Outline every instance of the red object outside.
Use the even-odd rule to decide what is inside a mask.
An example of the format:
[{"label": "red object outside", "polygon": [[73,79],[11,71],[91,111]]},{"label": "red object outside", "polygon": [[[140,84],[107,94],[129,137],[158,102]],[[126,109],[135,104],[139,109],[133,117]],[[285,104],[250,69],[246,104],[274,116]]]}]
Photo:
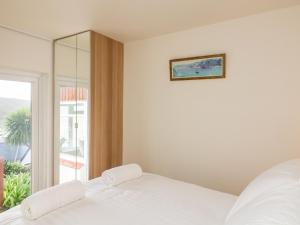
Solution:
[{"label": "red object outside", "polygon": [[[74,87],[64,87],[60,88],[60,101],[76,101],[76,88]],[[88,95],[87,90],[86,88],[77,88],[77,101],[83,100],[87,100]]]},{"label": "red object outside", "polygon": [[64,159],[60,159],[60,165],[61,165],[74,169],[81,169],[84,165],[83,163],[77,162],[78,163],[68,160]]},{"label": "red object outside", "polygon": [[0,159],[0,203],[2,206],[3,202],[3,190],[4,174],[4,160],[2,159]]}]

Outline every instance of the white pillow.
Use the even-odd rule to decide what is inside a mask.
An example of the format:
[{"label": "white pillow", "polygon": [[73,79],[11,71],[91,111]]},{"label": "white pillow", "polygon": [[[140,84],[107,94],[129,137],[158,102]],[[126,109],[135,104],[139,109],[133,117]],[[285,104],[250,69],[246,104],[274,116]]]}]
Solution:
[{"label": "white pillow", "polygon": [[283,185],[279,187],[273,188],[272,190],[258,196],[243,207],[236,213],[229,218],[225,225],[300,225],[300,184],[298,183],[293,184],[289,184]]},{"label": "white pillow", "polygon": [[[295,184],[295,183],[299,184],[300,172],[300,159],[295,159],[280,164],[275,166],[268,170],[264,172],[253,180],[246,188],[241,194],[231,210],[227,216],[226,221],[228,221],[235,214],[246,205],[257,197],[262,194],[267,193],[274,188],[281,187],[279,186],[290,184]],[[280,224],[283,225],[285,224]]]},{"label": "white pillow", "polygon": [[101,176],[102,177],[105,184],[112,186],[120,184],[127,181],[141,177],[143,173],[142,168],[137,164],[127,164],[129,165],[125,165],[112,168],[104,171]]}]

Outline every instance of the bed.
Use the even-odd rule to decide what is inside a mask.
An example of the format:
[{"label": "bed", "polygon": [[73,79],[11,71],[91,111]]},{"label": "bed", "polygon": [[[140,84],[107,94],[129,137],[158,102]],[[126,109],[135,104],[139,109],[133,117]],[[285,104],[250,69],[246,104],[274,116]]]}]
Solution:
[{"label": "bed", "polygon": [[236,200],[236,196],[211,190],[198,186],[182,182],[153,174],[144,173],[141,177],[121,184],[116,187],[107,187],[100,177],[92,180],[86,184],[86,198],[50,213],[36,220],[32,221],[28,220],[23,217],[19,206],[5,212],[0,215],[0,224],[23,225],[27,224],[38,225],[48,225],[52,224],[61,225],[82,225],[87,224],[92,225],[96,224],[113,225],[157,225],[176,225],[174,224],[183,225],[222,225],[226,216]]},{"label": "bed", "polygon": [[143,173],[137,178],[131,179],[114,186],[107,185],[102,176],[90,181],[84,185],[85,193],[84,198],[48,213],[35,220],[29,220],[23,216],[19,206],[0,214],[0,225],[8,224],[13,225],[300,225],[300,158],[280,164],[271,168],[253,180],[242,193],[239,197],[233,195],[212,190],[195,185],[148,173]]}]

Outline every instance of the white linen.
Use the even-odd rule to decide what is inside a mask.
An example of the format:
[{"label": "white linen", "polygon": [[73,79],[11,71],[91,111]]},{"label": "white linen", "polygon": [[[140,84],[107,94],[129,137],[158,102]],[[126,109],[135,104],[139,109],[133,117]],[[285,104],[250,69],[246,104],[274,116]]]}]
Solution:
[{"label": "white linen", "polygon": [[72,181],[70,182],[64,183],[44,190],[36,193],[30,196],[24,200],[21,204],[21,208],[23,215],[29,219],[33,220],[38,218],[48,213],[66,205],[83,198],[85,194],[84,186],[81,182],[77,181]]},{"label": "white linen", "polygon": [[234,214],[232,215],[226,223],[226,225],[300,225],[300,183],[295,183],[293,184],[285,184],[274,188],[258,196],[254,199],[241,208]]},{"label": "white linen", "polygon": [[300,175],[300,159],[294,159],[274,166],[270,169],[264,172],[253,180],[246,188],[241,194],[231,210],[227,216],[226,222],[235,214],[241,209],[249,203],[263,194],[272,191],[272,189],[285,185],[299,183]]},{"label": "white linen", "polygon": [[[99,178],[87,185],[87,189],[86,198],[63,207],[33,221],[27,220],[23,217],[17,217],[11,225],[97,225],[101,224],[106,225],[223,225],[226,216],[230,209],[233,205],[237,197],[232,195],[215,191],[194,185],[151,174],[143,174],[141,177],[121,184],[115,187],[110,187],[103,184],[103,179]],[[6,211],[0,217],[0,225],[6,224],[1,222],[1,218],[5,217]],[[10,212],[14,211],[17,215],[19,208],[14,208]]]},{"label": "white linen", "polygon": [[142,170],[140,166],[136,164],[127,164],[129,165],[118,166],[120,167],[115,167],[111,169],[107,170],[103,172],[101,177],[105,180],[104,181],[107,185],[111,185],[111,186],[120,184],[127,181],[138,178],[138,177],[142,176]]}]

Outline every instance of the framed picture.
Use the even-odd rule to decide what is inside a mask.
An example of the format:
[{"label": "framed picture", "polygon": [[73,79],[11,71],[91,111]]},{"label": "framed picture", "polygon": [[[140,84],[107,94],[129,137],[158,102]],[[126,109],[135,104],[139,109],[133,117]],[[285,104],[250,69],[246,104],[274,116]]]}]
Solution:
[{"label": "framed picture", "polygon": [[225,54],[216,54],[214,55],[210,55],[194,57],[177,59],[170,60],[169,64],[170,64],[170,81],[182,80],[205,79],[225,78],[226,56]]}]

